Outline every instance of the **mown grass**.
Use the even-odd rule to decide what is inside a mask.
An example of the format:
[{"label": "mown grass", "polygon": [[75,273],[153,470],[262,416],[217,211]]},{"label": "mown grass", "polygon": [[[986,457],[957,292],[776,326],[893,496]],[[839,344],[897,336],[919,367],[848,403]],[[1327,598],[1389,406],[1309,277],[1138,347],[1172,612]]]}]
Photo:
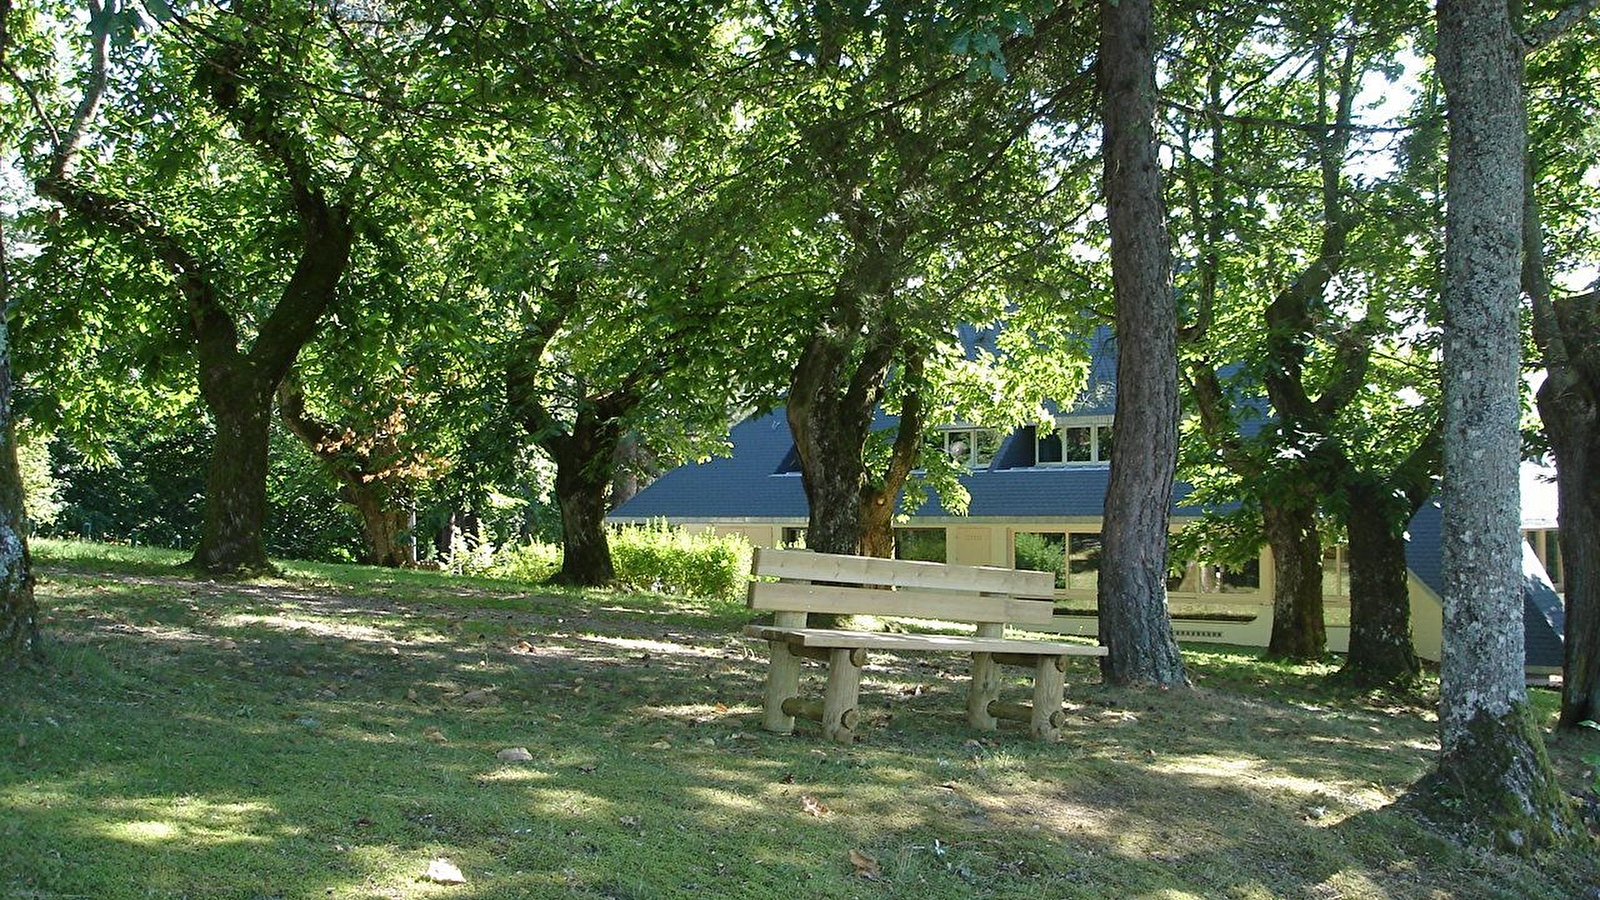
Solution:
[{"label": "mown grass", "polygon": [[[567,592],[433,574],[287,563],[278,579],[218,584],[173,571],[177,554],[44,543],[38,548],[51,657],[47,668],[9,676],[0,709],[0,897],[412,898],[961,897],[1305,898],[1582,897],[1600,883],[1596,861],[1576,853],[1524,861],[1456,844],[1389,805],[1431,763],[1437,747],[1428,697],[1364,696],[1323,686],[1326,667],[1273,664],[1246,650],[1208,647],[1188,651],[1198,691],[1139,694],[1100,687],[1089,661],[1069,672],[1070,737],[1060,745],[1038,746],[1014,730],[976,736],[963,725],[962,664],[957,658],[875,656],[865,679],[863,741],[849,750],[820,742],[812,730],[784,738],[758,730],[762,657],[736,634],[743,610],[641,593]],[[1582,739],[1561,739],[1552,748],[1575,792],[1582,786]],[[440,855],[461,866],[468,884],[442,887],[419,878]],[[858,877],[850,851],[874,857],[880,877]],[[525,746],[532,762],[501,762],[497,750]]]}]

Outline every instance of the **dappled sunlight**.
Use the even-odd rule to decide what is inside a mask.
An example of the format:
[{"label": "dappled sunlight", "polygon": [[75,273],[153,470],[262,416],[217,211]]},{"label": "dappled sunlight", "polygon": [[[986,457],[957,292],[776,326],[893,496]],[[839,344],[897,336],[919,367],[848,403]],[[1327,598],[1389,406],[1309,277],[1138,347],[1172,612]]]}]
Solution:
[{"label": "dappled sunlight", "polygon": [[398,637],[390,630],[338,620],[330,620],[278,614],[269,615],[255,614],[236,614],[220,618],[217,623],[221,627],[242,628],[259,627],[344,640],[390,643],[396,642],[434,644],[446,643],[443,638],[428,638],[412,635]]},{"label": "dappled sunlight", "polygon": [[113,821],[94,822],[88,825],[94,832],[112,840],[153,848],[176,844],[193,847],[239,844],[262,844],[296,830],[277,823],[267,826],[267,820],[277,818],[276,810],[261,802],[213,802],[194,797],[177,797],[103,802],[98,805],[101,812],[114,817]]}]

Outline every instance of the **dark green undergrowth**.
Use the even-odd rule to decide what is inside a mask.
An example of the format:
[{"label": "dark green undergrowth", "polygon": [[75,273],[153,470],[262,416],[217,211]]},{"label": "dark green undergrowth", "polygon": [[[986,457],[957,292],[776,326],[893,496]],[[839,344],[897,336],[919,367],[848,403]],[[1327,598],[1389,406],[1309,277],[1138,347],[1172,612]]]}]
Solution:
[{"label": "dark green undergrowth", "polygon": [[[1207,647],[1187,653],[1199,690],[1164,694],[1105,689],[1086,660],[1069,671],[1067,740],[1040,746],[1013,729],[978,735],[965,728],[959,658],[874,656],[863,685],[864,740],[849,749],[820,742],[813,728],[785,738],[758,730],[763,662],[759,648],[737,636],[744,610],[652,594],[549,590],[427,573],[288,563],[276,579],[217,583],[173,572],[178,554],[45,543],[39,552],[50,664],[9,678],[0,705],[0,898],[670,898],[711,897],[1556,898],[1585,897],[1600,880],[1595,861],[1576,853],[1523,860],[1457,844],[1389,805],[1432,764],[1437,747],[1428,698],[1364,695],[1323,686],[1329,667],[1263,662],[1253,650]],[[1551,751],[1573,791],[1583,788],[1585,743],[1561,738]],[[433,885],[420,877],[441,856],[462,869],[466,885]],[[497,759],[506,748],[526,748],[531,762]]]}]

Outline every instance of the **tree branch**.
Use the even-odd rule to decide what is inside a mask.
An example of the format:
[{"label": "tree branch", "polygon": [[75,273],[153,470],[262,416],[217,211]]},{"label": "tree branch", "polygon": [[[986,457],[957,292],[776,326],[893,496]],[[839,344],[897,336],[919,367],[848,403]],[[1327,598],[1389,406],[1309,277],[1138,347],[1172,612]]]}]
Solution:
[{"label": "tree branch", "polygon": [[1568,30],[1583,20],[1600,5],[1600,0],[1576,0],[1558,12],[1553,17],[1528,30],[1521,35],[1524,54],[1531,53],[1548,45],[1560,37]]}]

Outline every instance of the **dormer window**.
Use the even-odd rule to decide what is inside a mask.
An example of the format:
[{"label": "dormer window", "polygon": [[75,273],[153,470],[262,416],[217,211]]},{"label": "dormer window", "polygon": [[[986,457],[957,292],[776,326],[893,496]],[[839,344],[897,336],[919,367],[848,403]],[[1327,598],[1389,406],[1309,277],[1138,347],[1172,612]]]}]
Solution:
[{"label": "dormer window", "polygon": [[954,462],[974,469],[985,468],[990,464],[1002,441],[999,433],[991,429],[971,428],[952,428],[940,430],[940,445],[944,453]]},{"label": "dormer window", "polygon": [[1036,435],[1036,463],[1041,466],[1105,463],[1109,462],[1113,445],[1113,427],[1109,418],[1098,421],[1068,420],[1058,422],[1056,429],[1048,434]]}]

